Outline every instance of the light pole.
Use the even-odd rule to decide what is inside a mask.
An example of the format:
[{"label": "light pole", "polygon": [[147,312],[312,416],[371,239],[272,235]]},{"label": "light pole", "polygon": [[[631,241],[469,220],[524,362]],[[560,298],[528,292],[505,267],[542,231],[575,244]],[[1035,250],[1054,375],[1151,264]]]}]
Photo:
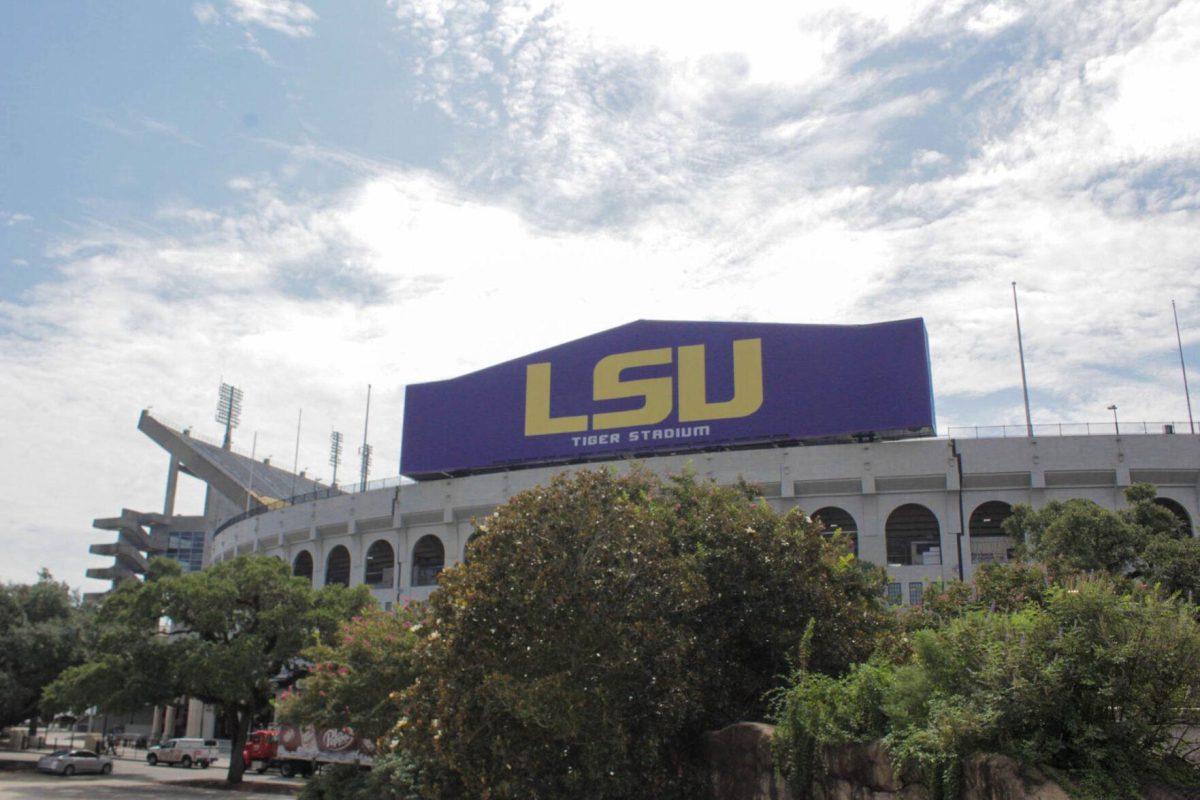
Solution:
[{"label": "light pole", "polygon": [[1107,409],[1113,412],[1114,424],[1115,431],[1116,435],[1119,435],[1119,424],[1117,414],[1117,407],[1116,403],[1108,406],[1107,405]]}]

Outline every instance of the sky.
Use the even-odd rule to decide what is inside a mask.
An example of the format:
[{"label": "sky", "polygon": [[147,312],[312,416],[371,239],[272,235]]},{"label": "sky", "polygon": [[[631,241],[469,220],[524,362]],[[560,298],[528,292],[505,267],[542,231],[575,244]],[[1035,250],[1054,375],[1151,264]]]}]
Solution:
[{"label": "sky", "polygon": [[[298,466],[327,479],[330,430],[358,446],[368,383],[372,385],[373,478],[397,473],[405,385],[452,376],[639,318],[858,324],[920,315],[928,324],[939,428],[1023,422],[1010,282],[1018,281],[1034,422],[1105,421],[1116,403],[1122,422],[1187,420],[1170,305],[1177,301],[1187,362],[1200,382],[1200,1],[926,2],[919,0],[702,3],[647,0],[250,0],[83,2],[0,3],[0,455],[2,580],[31,581],[41,566],[83,590],[104,588],[83,573],[107,560],[87,553],[93,518],[161,508],[167,455],[135,429],[140,409],[214,437],[217,385],[230,381],[246,392],[237,446],[291,467],[298,413],[304,409]],[[199,511],[199,488],[188,480],[178,510]]]}]

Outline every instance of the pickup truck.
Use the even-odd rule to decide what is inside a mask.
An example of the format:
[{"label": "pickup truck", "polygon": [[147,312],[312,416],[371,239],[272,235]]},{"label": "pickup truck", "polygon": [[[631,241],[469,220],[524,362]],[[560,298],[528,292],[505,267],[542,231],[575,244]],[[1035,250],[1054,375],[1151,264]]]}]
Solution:
[{"label": "pickup truck", "polygon": [[251,731],[243,750],[243,762],[261,774],[272,768],[278,768],[283,776],[310,775],[326,763],[353,764],[366,768],[372,766],[375,749],[374,741],[361,739],[350,729],[317,729],[310,726],[298,726],[285,724],[278,727]]}]

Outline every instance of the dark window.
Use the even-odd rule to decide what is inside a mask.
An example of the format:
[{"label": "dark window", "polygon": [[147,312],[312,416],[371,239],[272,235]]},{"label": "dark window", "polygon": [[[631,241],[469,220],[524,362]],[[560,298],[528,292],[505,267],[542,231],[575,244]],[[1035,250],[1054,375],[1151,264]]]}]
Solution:
[{"label": "dark window", "polygon": [[852,541],[853,551],[857,555],[858,535],[858,529],[854,518],[846,511],[837,507],[824,507],[813,513],[812,517],[820,521],[826,529],[826,535],[832,535],[836,530],[840,530]]},{"label": "dark window", "polygon": [[368,586],[380,588],[390,588],[394,586],[395,560],[395,554],[393,548],[387,541],[379,540],[371,545],[367,552],[365,566],[364,581]]},{"label": "dark window", "polygon": [[977,507],[972,513],[969,520],[970,543],[972,564],[976,564],[1008,561],[1015,545],[1011,538],[1004,533],[1003,524],[1012,515],[1012,508],[1008,503],[1001,501],[988,501]]},{"label": "dark window", "polygon": [[920,605],[923,600],[923,592],[924,588],[922,582],[911,582],[909,585],[909,601],[910,605]]},{"label": "dark window", "polygon": [[412,565],[412,586],[427,586],[436,585],[438,575],[444,567],[445,561],[444,545],[435,535],[426,535],[419,540],[413,550]]},{"label": "dark window", "polygon": [[348,551],[344,546],[338,545],[331,550],[327,558],[325,585],[340,584],[344,586],[349,586],[350,572],[350,556]]},{"label": "dark window", "polygon": [[1161,497],[1156,497],[1154,503],[1170,511],[1180,522],[1182,529],[1179,534],[1188,536],[1192,536],[1192,525],[1190,516],[1184,507],[1176,501],[1169,498]]},{"label": "dark window", "polygon": [[204,532],[172,531],[167,534],[167,547],[165,555],[181,564],[185,572],[193,572],[198,571],[202,568],[205,536]]},{"label": "dark window", "polygon": [[941,565],[940,538],[940,527],[935,515],[927,508],[918,504],[907,504],[899,507],[890,514],[885,525],[885,536],[888,565]]},{"label": "dark window", "polygon": [[303,577],[311,581],[313,573],[313,560],[311,554],[306,550],[301,552],[294,558],[292,569],[294,576]]},{"label": "dark window", "polygon": [[887,584],[886,589],[886,598],[888,603],[892,605],[900,605],[902,601],[902,584],[898,582],[892,582]]}]

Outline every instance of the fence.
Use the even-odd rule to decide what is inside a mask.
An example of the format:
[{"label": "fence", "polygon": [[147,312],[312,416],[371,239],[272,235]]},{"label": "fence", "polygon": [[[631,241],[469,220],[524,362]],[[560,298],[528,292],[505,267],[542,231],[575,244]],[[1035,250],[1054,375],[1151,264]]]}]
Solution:
[{"label": "fence", "polygon": [[[1176,422],[1120,421],[1100,422],[1054,423],[1041,423],[1032,425],[1033,437],[1135,434],[1187,434],[1192,433],[1188,422]],[[1026,438],[1030,433],[1024,424],[1013,425],[959,426],[947,428],[947,437],[952,438]]]},{"label": "fence", "polygon": [[228,528],[247,519],[272,511],[300,504],[333,497],[344,496],[401,485],[402,479],[399,475],[370,481],[364,484],[359,481],[341,486],[329,487],[273,501],[267,505],[261,505],[238,514],[222,522],[213,533],[214,539]]}]

